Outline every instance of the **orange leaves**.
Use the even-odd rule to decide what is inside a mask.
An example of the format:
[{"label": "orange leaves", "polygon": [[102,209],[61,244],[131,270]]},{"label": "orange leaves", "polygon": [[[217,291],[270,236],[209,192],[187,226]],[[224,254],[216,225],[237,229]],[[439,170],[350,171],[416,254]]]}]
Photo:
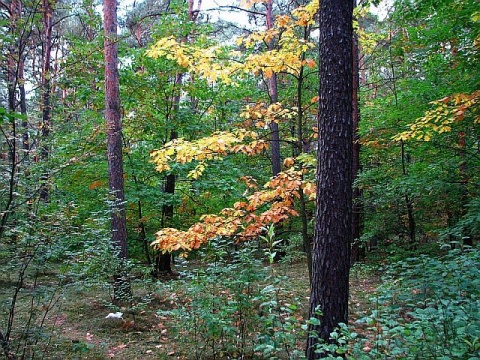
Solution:
[{"label": "orange leaves", "polygon": [[105,185],[105,182],[100,180],[97,180],[95,181],[89,185],[89,189],[92,190],[97,189],[95,188],[101,187]]},{"label": "orange leaves", "polygon": [[[316,191],[313,184],[302,180],[303,170],[296,170],[292,167],[266,183],[263,190],[257,190],[242,201],[236,202],[232,208],[225,208],[218,214],[210,214],[202,216],[199,222],[193,225],[186,231],[182,231],[169,228],[163,229],[156,233],[156,239],[151,245],[155,248],[162,251],[189,251],[198,248],[209,240],[219,236],[235,238],[237,241],[244,240],[259,236],[263,229],[270,224],[278,223],[298,214],[294,208],[295,199],[299,197],[300,191],[304,191],[307,196]],[[249,178],[243,178],[252,189],[256,189],[256,182]]]},{"label": "orange leaves", "polygon": [[468,117],[472,120],[474,124],[480,124],[480,115],[478,105],[480,101],[480,89],[470,94],[458,93],[432,102],[430,103],[436,107],[431,110],[427,111],[424,116],[418,119],[410,125],[410,129],[395,136],[393,139],[398,141],[414,139],[426,141],[430,141],[431,137],[436,133],[452,132],[452,126]]},{"label": "orange leaves", "polygon": [[286,167],[291,167],[295,162],[295,160],[293,158],[289,157],[290,158],[286,158],[283,162],[283,166]]}]

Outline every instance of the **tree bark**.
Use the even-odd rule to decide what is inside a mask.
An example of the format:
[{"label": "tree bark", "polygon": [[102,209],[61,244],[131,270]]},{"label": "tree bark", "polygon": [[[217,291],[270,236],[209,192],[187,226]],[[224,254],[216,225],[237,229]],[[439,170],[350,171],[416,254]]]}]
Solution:
[{"label": "tree bark", "polygon": [[319,338],[330,342],[330,333],[341,323],[347,323],[348,311],[350,248],[352,237],[352,157],[353,153],[352,98],[352,24],[353,2],[349,0],[322,0],[319,19],[320,41],[320,65],[319,69],[320,79],[318,127],[319,135],[317,178],[317,205],[313,252],[313,267],[310,303],[310,316],[319,319],[319,325],[310,324],[306,353],[308,359],[315,359],[327,355],[314,352]]},{"label": "tree bark", "polygon": [[130,284],[124,266],[124,262],[128,258],[124,188],[122,146],[122,134],[119,85],[117,37],[117,0],[103,0],[105,38],[104,49],[105,71],[105,114],[107,138],[107,149],[109,184],[109,188],[111,196],[111,243],[120,264],[114,277],[114,297],[116,301],[125,301],[131,296]]}]

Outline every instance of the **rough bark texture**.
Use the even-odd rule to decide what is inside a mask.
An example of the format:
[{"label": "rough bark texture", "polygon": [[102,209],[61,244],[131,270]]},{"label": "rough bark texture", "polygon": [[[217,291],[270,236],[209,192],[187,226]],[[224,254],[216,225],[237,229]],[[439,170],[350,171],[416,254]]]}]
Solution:
[{"label": "rough bark texture", "polygon": [[[128,257],[124,190],[122,144],[120,101],[119,88],[118,59],[117,36],[117,5],[116,0],[103,0],[104,16],[105,38],[104,49],[105,71],[105,114],[107,138],[107,148],[109,183],[109,189],[112,197],[111,214],[111,241],[114,249],[120,259],[120,263]],[[115,300],[125,300],[125,298],[130,296],[130,291],[128,278],[123,270],[119,269],[117,274],[114,275],[115,281],[114,286]]]},{"label": "rough bark texture", "polygon": [[[352,22],[353,2],[349,0],[322,0],[320,10],[320,67],[319,116],[318,120],[319,138],[317,180],[317,201],[316,220],[313,251],[313,267],[310,303],[310,316],[320,319],[320,325],[316,326],[311,325],[309,330],[317,333],[319,337],[328,341],[329,335],[339,323],[346,323],[348,318],[348,290],[350,245],[352,237],[352,171],[353,137],[352,114]],[[325,355],[314,351],[318,340],[315,336],[309,336],[307,343],[307,359],[314,359]],[[317,308],[322,314],[316,313]]]}]

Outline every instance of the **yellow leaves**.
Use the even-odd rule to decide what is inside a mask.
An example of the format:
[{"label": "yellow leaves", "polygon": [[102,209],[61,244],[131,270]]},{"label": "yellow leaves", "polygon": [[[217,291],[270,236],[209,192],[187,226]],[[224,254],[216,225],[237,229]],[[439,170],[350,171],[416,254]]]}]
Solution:
[{"label": "yellow leaves", "polygon": [[292,20],[290,16],[286,15],[280,15],[276,17],[277,26],[282,27],[286,27],[290,24]]},{"label": "yellow leaves", "polygon": [[283,107],[281,103],[275,103],[268,105],[265,103],[260,102],[253,105],[247,105],[243,111],[239,116],[246,119],[244,126],[246,127],[250,127],[254,126],[258,128],[264,128],[273,122],[280,123],[281,121],[291,119],[297,116],[297,108],[293,108],[289,109]]},{"label": "yellow leaves", "polygon": [[[314,44],[303,40],[298,37],[298,27],[305,27],[314,23],[314,16],[318,9],[319,0],[314,0],[307,5],[296,9],[292,12],[292,16],[284,15],[277,16],[273,28],[262,31],[255,32],[245,37],[237,39],[237,46],[243,45],[248,49],[257,47],[278,39],[277,49],[249,55],[246,59],[242,59],[242,54],[238,52],[231,52],[227,54],[225,48],[214,46],[207,47],[203,45],[196,45],[178,41],[172,36],[160,39],[146,52],[147,56],[154,58],[164,57],[175,62],[188,71],[213,83],[221,81],[227,84],[235,84],[233,76],[241,76],[248,73],[256,75],[262,74],[269,79],[273,74],[283,72],[298,75],[303,65],[312,68],[317,65],[313,59],[303,60],[303,54],[310,49],[314,48]],[[265,0],[243,0],[243,6],[248,7],[256,3],[261,3]]]},{"label": "yellow leaves", "polygon": [[305,26],[310,25],[315,23],[314,17],[317,12],[319,8],[319,0],[314,0],[305,6],[298,7],[298,8],[292,11],[292,15],[296,18],[296,25],[301,26]]},{"label": "yellow leaves", "polygon": [[306,65],[310,68],[313,68],[317,66],[316,62],[314,61],[316,60],[311,59],[307,59],[302,62],[302,65]]},{"label": "yellow leaves", "polygon": [[181,67],[187,68],[191,63],[191,58],[187,54],[187,46],[183,43],[177,42],[173,36],[169,36],[171,37],[166,37],[159,40],[146,52],[147,56],[151,57],[155,59],[162,57],[166,57],[167,59],[176,61]]},{"label": "yellow leaves", "polygon": [[247,48],[253,48],[261,44],[268,43],[275,39],[278,39],[278,45],[276,49],[255,54],[248,56],[245,62],[242,70],[257,75],[261,73],[267,78],[272,77],[274,73],[279,73],[283,72],[298,75],[301,67],[304,66],[312,67],[316,66],[315,61],[311,60],[303,61],[302,56],[305,52],[314,47],[314,44],[305,41],[297,37],[298,27],[304,27],[314,23],[314,16],[318,9],[318,0],[314,0],[304,7],[299,7],[292,12],[292,16],[284,15],[277,16],[272,28],[264,31],[255,32],[245,37],[237,39],[237,45],[243,45]]},{"label": "yellow leaves", "polygon": [[480,115],[478,105],[480,101],[480,89],[470,94],[459,93],[431,102],[434,107],[432,110],[428,110],[423,117],[417,119],[414,123],[410,125],[408,130],[396,135],[393,139],[397,141],[404,141],[414,139],[422,141],[430,141],[433,135],[452,131],[452,125],[461,121],[468,117],[476,124],[480,124]]},{"label": "yellow leaves", "polygon": [[[216,159],[220,159],[230,153],[243,153],[249,155],[257,154],[268,148],[268,144],[266,141],[257,139],[258,135],[254,132],[241,129],[233,132],[217,132],[208,137],[193,141],[187,141],[183,139],[176,139],[167,143],[160,149],[155,150],[150,153],[151,160],[156,166],[156,170],[160,172],[171,170],[169,163],[174,162],[184,164],[199,160],[199,164],[188,175],[189,178],[196,179],[202,175],[207,165],[205,162]],[[247,140],[251,142],[244,142]]]},{"label": "yellow leaves", "polygon": [[306,181],[302,183],[302,188],[303,192],[308,199],[313,201],[316,197],[316,187],[314,183],[312,182],[306,182]]},{"label": "yellow leaves", "polygon": [[[219,46],[214,46],[206,47],[177,41],[172,35],[158,40],[146,53],[146,55],[155,59],[162,57],[173,61],[188,71],[193,73],[211,82],[216,82],[220,80],[227,84],[233,84],[232,74],[238,70],[242,65],[238,62],[227,60],[225,54],[225,49]],[[234,58],[238,57],[238,54],[233,53],[229,54]]]}]

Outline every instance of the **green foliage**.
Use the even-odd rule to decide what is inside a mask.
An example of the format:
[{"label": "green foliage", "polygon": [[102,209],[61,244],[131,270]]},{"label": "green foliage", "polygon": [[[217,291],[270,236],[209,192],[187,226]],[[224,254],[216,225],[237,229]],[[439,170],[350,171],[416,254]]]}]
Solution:
[{"label": "green foliage", "polygon": [[480,239],[480,198],[474,198],[467,206],[467,213],[453,226],[444,230],[440,235],[440,239],[446,242],[449,241],[451,242],[452,238],[457,242],[463,240],[467,238],[474,240]]},{"label": "green foliage", "polygon": [[453,111],[435,112],[433,119],[436,125],[447,126],[448,131],[421,138],[399,141],[397,134],[413,132],[416,119],[427,118],[434,100],[438,104],[459,98],[461,93],[470,94],[478,90],[478,51],[479,22],[472,19],[479,4],[473,0],[433,2],[429,0],[410,1],[397,0],[390,16],[373,28],[376,37],[383,35],[382,48],[371,54],[365,54],[368,71],[367,85],[361,89],[361,115],[360,130],[362,145],[362,170],[357,182],[363,193],[363,208],[365,212],[365,231],[362,238],[367,244],[393,242],[403,247],[408,232],[407,197],[410,203],[415,226],[416,240],[436,241],[440,232],[458,235],[459,228],[453,228],[465,214],[465,206],[473,199],[478,198],[478,176],[479,160],[477,155],[478,129],[474,124],[478,106],[460,108]]},{"label": "green foliage", "polygon": [[475,359],[480,349],[480,250],[470,249],[463,252],[455,249],[439,259],[423,255],[415,258],[411,258],[388,267],[383,285],[378,289],[378,294],[375,299],[377,307],[371,314],[357,321],[357,324],[365,324],[371,335],[359,342],[354,344],[351,353],[355,359],[383,358],[385,356],[408,358],[451,359]]},{"label": "green foliage", "polygon": [[[234,251],[228,241],[210,241],[204,254],[204,261],[211,261],[205,268],[188,275],[185,283],[171,285],[174,295],[175,309],[167,312],[161,311],[160,314],[173,316],[173,325],[178,333],[176,338],[182,347],[191,349],[190,344],[195,343],[194,357],[198,359],[210,357],[227,358],[240,358],[256,356],[263,358],[276,358],[281,355],[291,358],[298,353],[296,349],[298,340],[302,338],[299,324],[296,301],[286,288],[282,287],[283,279],[272,274],[255,255],[257,250],[247,245],[242,245],[240,249]],[[184,293],[179,293],[180,289],[186,289]]]}]

